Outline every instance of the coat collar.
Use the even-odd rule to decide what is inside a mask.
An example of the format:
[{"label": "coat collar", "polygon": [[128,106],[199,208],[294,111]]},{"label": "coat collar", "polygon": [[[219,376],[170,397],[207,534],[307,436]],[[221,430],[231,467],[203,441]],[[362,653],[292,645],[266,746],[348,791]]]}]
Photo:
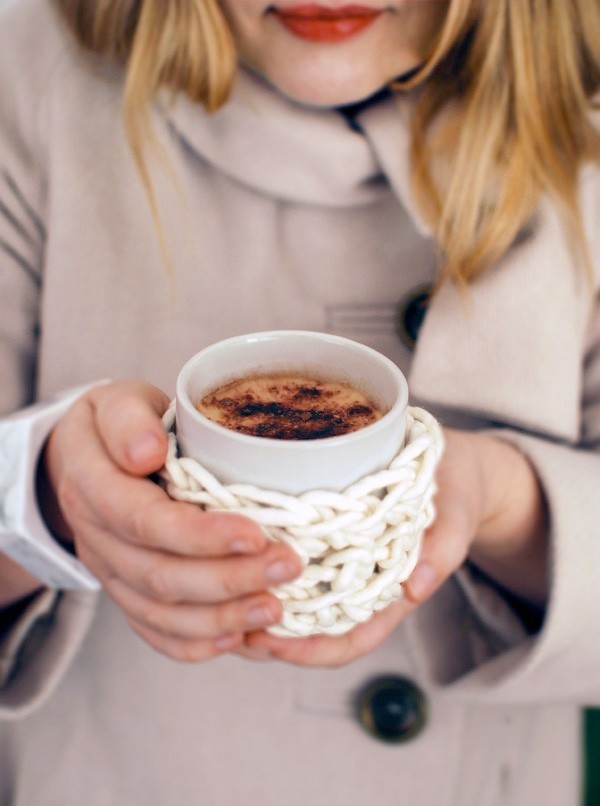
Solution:
[{"label": "coat collar", "polygon": [[410,164],[410,118],[412,102],[411,96],[397,94],[390,96],[376,105],[368,107],[358,118],[358,123],[371,147],[380,170],[385,176],[397,197],[408,214],[417,230],[423,237],[432,238],[432,231],[422,215],[414,199],[411,185]]},{"label": "coat collar", "polygon": [[350,207],[378,201],[385,190],[385,184],[370,145],[361,134],[351,129],[344,117],[335,111],[312,108],[296,104],[278,93],[258,77],[244,70],[239,70],[229,101],[213,115],[201,114],[198,106],[181,95],[167,111],[168,119],[180,137],[205,160],[236,181],[252,189],[285,201],[340,207]]},{"label": "coat collar", "polygon": [[463,298],[454,285],[446,285],[433,300],[421,330],[410,377],[411,391],[423,401],[476,414],[489,420],[573,443],[579,439],[584,355],[590,308],[591,295],[582,266],[578,266],[569,248],[556,209],[544,199],[529,234],[515,245],[493,269],[471,285],[467,296]]}]

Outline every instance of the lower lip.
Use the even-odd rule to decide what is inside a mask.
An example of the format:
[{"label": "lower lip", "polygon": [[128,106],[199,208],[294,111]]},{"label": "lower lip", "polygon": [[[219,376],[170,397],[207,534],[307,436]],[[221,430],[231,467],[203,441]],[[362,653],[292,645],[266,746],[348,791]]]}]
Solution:
[{"label": "lower lip", "polygon": [[351,38],[357,35],[373,24],[382,12],[378,11],[356,10],[348,9],[345,13],[337,15],[324,14],[317,11],[312,12],[307,8],[295,9],[293,13],[274,10],[274,14],[284,27],[295,36],[308,41],[330,43],[340,42]]}]

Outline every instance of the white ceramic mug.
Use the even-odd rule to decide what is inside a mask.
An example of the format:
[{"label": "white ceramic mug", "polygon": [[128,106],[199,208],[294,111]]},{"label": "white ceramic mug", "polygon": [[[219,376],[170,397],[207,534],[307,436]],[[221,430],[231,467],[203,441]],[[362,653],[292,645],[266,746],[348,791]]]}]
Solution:
[{"label": "white ceramic mug", "polygon": [[[348,339],[309,331],[270,331],[244,335],[221,341],[199,352],[186,363],[178,376],[176,396],[177,436],[182,454],[197,460],[225,484],[244,483],[295,495],[313,489],[342,490],[360,478],[387,466],[404,444],[408,387],[405,377],[393,362],[373,349]],[[289,371],[350,384],[364,393],[386,412],[382,418],[363,428],[343,435],[313,440],[279,440],[238,433],[209,420],[197,410],[195,404],[206,394],[234,380],[247,375]]]}]

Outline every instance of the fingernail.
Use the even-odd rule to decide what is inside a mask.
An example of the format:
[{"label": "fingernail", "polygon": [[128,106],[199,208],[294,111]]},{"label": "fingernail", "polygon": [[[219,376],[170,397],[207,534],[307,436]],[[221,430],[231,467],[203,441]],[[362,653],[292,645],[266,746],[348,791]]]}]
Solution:
[{"label": "fingernail", "polygon": [[297,571],[295,566],[288,562],[282,561],[276,561],[267,567],[265,574],[267,581],[273,583],[280,583],[294,579],[297,575]]},{"label": "fingernail", "polygon": [[418,600],[425,599],[434,590],[437,579],[437,574],[434,567],[429,563],[425,561],[418,564],[407,582],[407,586],[412,597]]},{"label": "fingernail", "polygon": [[158,437],[153,432],[147,431],[139,435],[129,443],[128,450],[128,457],[135,463],[143,463],[156,456],[160,447],[160,443]]},{"label": "fingernail", "polygon": [[256,628],[263,627],[267,625],[272,624],[276,621],[276,617],[271,608],[267,605],[258,605],[246,611],[245,618],[246,623],[249,627]]}]

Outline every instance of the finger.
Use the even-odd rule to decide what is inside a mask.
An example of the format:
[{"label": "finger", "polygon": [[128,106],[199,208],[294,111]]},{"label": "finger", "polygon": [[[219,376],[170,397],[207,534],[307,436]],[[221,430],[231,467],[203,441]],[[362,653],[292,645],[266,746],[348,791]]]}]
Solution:
[{"label": "finger", "polygon": [[173,660],[185,663],[199,663],[215,657],[225,652],[233,650],[242,645],[244,638],[242,634],[230,634],[214,639],[181,639],[159,633],[140,624],[130,618],[129,623],[132,630],[155,650]]},{"label": "finger", "polygon": [[132,477],[118,469],[107,454],[96,429],[93,410],[89,404],[84,402],[74,408],[61,436],[62,451],[73,459],[63,470],[58,492],[61,507],[75,534],[77,519],[91,521],[102,528],[134,543],[185,556],[224,556],[234,553],[256,553],[264,549],[268,540],[261,528],[250,519],[228,513],[205,513],[193,504],[172,501],[163,489],[149,480]]},{"label": "finger", "polygon": [[205,557],[223,557],[233,554],[254,554],[264,550],[268,542],[267,536],[258,524],[246,517],[229,513],[206,513],[194,504],[172,501],[164,491],[151,482],[118,476],[97,493],[96,502],[102,510],[107,526],[133,544],[184,556]]},{"label": "finger", "polygon": [[262,555],[237,555],[224,559],[200,559],[177,556],[141,548],[120,540],[110,533],[97,528],[90,529],[85,539],[87,552],[94,555],[93,566],[100,569],[100,578],[102,582],[113,576],[121,579],[140,594],[162,603],[214,604],[261,592],[273,586],[296,578],[302,570],[302,561],[290,547],[282,543],[270,544]]},{"label": "finger", "polygon": [[426,600],[463,564],[468,554],[473,537],[472,519],[462,496],[455,496],[449,493],[439,497],[436,506],[437,512],[435,521],[425,534],[418,563],[411,575],[403,585],[406,597],[415,604]]},{"label": "finger", "polygon": [[284,638],[265,632],[256,632],[246,636],[246,645],[251,648],[270,653],[274,658],[301,666],[319,667],[334,667],[346,664],[370,652],[386,640],[395,628],[415,607],[411,602],[402,599],[391,604],[384,610],[377,613],[368,621],[359,625],[344,635],[334,637],[322,635],[312,636],[305,638]]},{"label": "finger", "polygon": [[87,490],[87,496],[93,498],[93,504],[102,515],[102,522],[105,527],[123,539],[135,545],[188,557],[224,557],[234,554],[255,554],[265,550],[269,540],[259,525],[248,518],[230,513],[217,512],[207,513],[194,504],[172,501],[163,489],[152,482],[125,476],[117,472],[106,476],[101,489]]},{"label": "finger", "polygon": [[169,404],[169,398],[158,388],[150,385],[129,381],[122,381],[93,389],[88,396],[94,412],[96,425],[100,437],[110,456],[118,466],[129,473],[141,476],[147,475],[160,469],[165,461],[168,443],[166,434],[161,418]]},{"label": "finger", "polygon": [[249,660],[260,662],[264,662],[271,661],[275,659],[272,653],[265,649],[254,649],[243,644],[236,648],[234,654]]},{"label": "finger", "polygon": [[157,633],[181,639],[213,639],[225,634],[242,632],[264,628],[281,620],[281,605],[275,596],[268,594],[252,596],[215,606],[195,606],[187,604],[168,605],[148,598],[135,591],[118,579],[112,577],[103,584],[108,594],[130,618],[139,624]]}]

